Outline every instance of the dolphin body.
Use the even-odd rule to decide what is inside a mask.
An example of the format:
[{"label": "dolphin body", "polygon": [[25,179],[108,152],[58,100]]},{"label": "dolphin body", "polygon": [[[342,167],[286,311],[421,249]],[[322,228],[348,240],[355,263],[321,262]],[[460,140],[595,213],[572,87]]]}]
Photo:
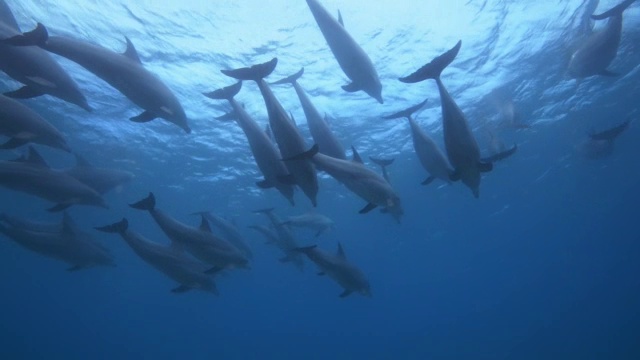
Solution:
[{"label": "dolphin body", "polygon": [[622,22],[622,16],[625,9],[636,0],[626,0],[603,14],[590,16],[592,19],[597,20],[609,19],[604,28],[594,32],[582,43],[572,55],[568,67],[569,73],[572,77],[580,79],[596,75],[613,76],[618,75],[606,69],[615,57],[621,40]]},{"label": "dolphin body", "polygon": [[152,192],[148,197],[140,201],[130,205],[130,207],[141,210],[145,210],[149,212],[155,221],[165,234],[175,243],[183,246],[198,259],[221,269],[238,267],[241,268],[248,268],[248,261],[239,250],[224,240],[217,237],[212,234],[208,223],[203,216],[201,225],[199,229],[189,226],[178,221],[155,207],[155,198]]},{"label": "dolphin body", "polygon": [[374,66],[371,60],[361,47],[357,44],[346,30],[343,24],[341,16],[338,21],[329,14],[327,10],[316,0],[307,0],[308,5],[326,41],[344,73],[352,82],[341,87],[348,92],[354,92],[362,90],[382,104],[383,100],[381,94],[382,86]]},{"label": "dolphin body", "polygon": [[113,189],[119,187],[132,180],[134,176],[133,174],[127,171],[97,167],[92,165],[83,157],[76,153],[76,165],[73,167],[62,171],[63,172],[77,179],[90,187],[100,194],[104,194]]},{"label": "dolphin body", "polygon": [[275,231],[275,237],[272,236],[273,233],[269,229],[257,226],[250,227],[260,232],[267,237],[268,241],[272,242],[286,255],[278,261],[285,263],[289,262],[293,263],[299,270],[303,270],[304,261],[300,254],[294,251],[293,250],[299,247],[296,240],[288,226],[282,224],[282,220],[274,213],[273,208],[269,208],[255,211],[253,212],[264,214],[270,221]]},{"label": "dolphin body", "polygon": [[0,149],[12,149],[23,145],[30,142],[45,145],[69,152],[71,151],[64,137],[65,136],[33,110],[17,101],[0,94],[0,134],[10,138],[8,141],[0,145]]},{"label": "dolphin body", "polygon": [[327,275],[345,289],[340,295],[341,298],[347,297],[354,292],[358,292],[365,296],[370,297],[372,296],[369,282],[363,272],[358,268],[349,262],[340,243],[338,243],[338,248],[337,253],[333,255],[319,249],[314,245],[296,249],[296,251],[303,253],[320,268],[319,276]]},{"label": "dolphin body", "polygon": [[252,250],[246,242],[236,226],[229,221],[211,212],[202,211],[196,214],[199,214],[221,231],[222,237],[243,253],[243,255],[249,259],[253,257]]},{"label": "dolphin body", "polygon": [[36,253],[65,262],[71,266],[67,271],[74,271],[96,266],[115,266],[115,262],[109,251],[97,242],[88,234],[78,229],[65,211],[62,223],[50,224],[40,224],[35,227],[28,226],[34,223],[27,220],[10,217],[4,214],[0,215],[0,231],[20,245]]},{"label": "dolphin body", "polygon": [[288,83],[292,84],[297,94],[306,117],[310,132],[315,143],[318,144],[320,153],[336,158],[346,160],[345,150],[329,127],[326,118],[322,117],[309,98],[297,81],[301,77],[304,72],[304,67],[299,72],[281,80],[275,82],[270,85],[284,84]]},{"label": "dolphin body", "polygon": [[[60,211],[77,204],[96,206],[106,208],[108,208],[100,194],[90,187],[71,176],[62,172],[51,169],[42,161],[38,163],[34,158],[42,160],[39,155],[33,156],[32,154],[29,161],[22,160],[10,161],[0,161],[0,185],[4,186],[10,189],[30,194],[58,204],[47,210],[53,212]],[[31,152],[37,154],[33,148],[29,148]]]},{"label": "dolphin body", "polygon": [[135,104],[145,110],[139,115],[129,119],[135,122],[148,122],[156,118],[162,118],[180,127],[187,133],[192,132],[187,123],[187,117],[179,101],[170,89],[157,77],[144,67],[134,46],[129,39],[125,37],[127,47],[124,53],[120,54],[106,48],[83,41],[66,37],[54,36],[49,36],[45,27],[39,23],[37,28],[31,32],[10,39],[11,44],[22,45],[36,45],[50,52],[57,54],[77,63],[105,81],[115,88]]},{"label": "dolphin body", "polygon": [[383,212],[390,213],[398,223],[403,212],[399,198],[389,183],[381,176],[366,167],[361,163],[356,161],[344,160],[334,158],[318,153],[318,146],[314,145],[310,150],[297,155],[292,158],[284,158],[285,161],[304,159],[311,159],[318,167],[322,169],[338,181],[344,184],[348,189],[368,202],[368,204],[359,212],[362,214],[366,213],[379,206],[382,207]]},{"label": "dolphin body", "polygon": [[[264,99],[268,114],[270,127],[276,140],[282,157],[287,158],[305,151],[305,143],[296,126],[273,93],[269,86],[263,78],[267,76],[274,70],[277,63],[277,57],[268,62],[250,67],[232,70],[222,70],[222,74],[241,80],[252,80],[257,83]],[[285,164],[291,176],[279,180],[297,184],[311,201],[314,208],[317,204],[318,183],[315,169],[309,160],[304,159],[299,160],[290,161]]]},{"label": "dolphin body", "polygon": [[290,216],[286,221],[282,222],[282,225],[290,226],[295,227],[308,228],[316,231],[315,237],[319,236],[324,232],[330,229],[334,226],[334,221],[324,215],[313,212],[309,212],[296,216]]},{"label": "dolphin body", "polygon": [[175,247],[169,246],[164,246],[149,240],[137,233],[128,229],[128,221],[124,217],[120,222],[105,226],[95,228],[100,231],[110,233],[117,233],[121,236],[140,258],[150,265],[155,268],[180,285],[170,291],[174,293],[183,293],[193,289],[198,289],[218,295],[218,291],[215,283],[211,277],[206,274],[216,272],[218,269],[208,269],[207,265],[199,262],[188,257],[181,251]]},{"label": "dolphin body", "polygon": [[411,115],[426,104],[427,100],[421,103],[394,114],[382,117],[386,119],[407,118],[410,125],[414,150],[422,166],[430,174],[421,184],[428,185],[436,179],[440,179],[451,184],[450,178],[453,172],[445,156],[436,143],[431,138],[416,122]]},{"label": "dolphin body", "polygon": [[[242,129],[246,136],[253,155],[257,165],[265,179],[256,183],[259,187],[265,189],[274,187],[294,206],[294,201],[293,197],[294,187],[290,184],[285,183],[279,180],[280,178],[287,177],[289,173],[286,167],[282,162],[279,152],[269,137],[233,97],[241,90],[242,82],[238,82],[237,84],[204,94],[206,96],[213,99],[226,99],[232,105],[234,117],[229,118],[235,120]],[[226,116],[218,119],[226,120]]]},{"label": "dolphin body", "polygon": [[443,128],[446,152],[449,160],[454,169],[450,177],[452,181],[460,180],[471,189],[474,196],[478,199],[481,173],[491,171],[493,167],[491,163],[482,161],[480,157],[480,151],[477,143],[462,112],[444,86],[440,78],[441,73],[455,58],[461,46],[461,40],[454,47],[436,58],[429,63],[410,75],[399,79],[401,82],[410,83],[420,82],[427,79],[435,79],[440,93],[443,121]]},{"label": "dolphin body", "polygon": [[25,99],[47,94],[76,105],[90,112],[92,110],[75,82],[59,64],[45,50],[35,47],[12,46],[2,41],[21,34],[21,31],[10,9],[4,1],[0,0],[0,70],[5,72],[8,76],[25,85],[17,90],[5,93],[9,97]]}]

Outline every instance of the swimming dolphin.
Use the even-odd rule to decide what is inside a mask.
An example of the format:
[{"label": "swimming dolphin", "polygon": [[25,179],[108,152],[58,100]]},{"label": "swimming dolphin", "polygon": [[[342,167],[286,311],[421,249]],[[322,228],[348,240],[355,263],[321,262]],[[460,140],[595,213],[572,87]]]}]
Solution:
[{"label": "swimming dolphin", "polygon": [[383,208],[383,212],[387,212],[391,214],[397,222],[400,222],[400,218],[403,213],[399,198],[389,183],[382,177],[359,162],[339,159],[334,158],[318,153],[318,146],[314,145],[310,150],[290,158],[284,158],[285,161],[301,159],[311,159],[316,165],[338,181],[344,184],[348,189],[368,202],[367,205],[359,212],[362,214],[366,213],[379,206]]},{"label": "swimming dolphin", "polygon": [[383,177],[387,182],[391,183],[389,177],[387,169],[387,167],[394,163],[395,158],[380,158],[369,156],[369,159],[376,164],[381,167]]},{"label": "swimming dolphin", "polygon": [[[265,179],[256,183],[259,187],[265,189],[274,187],[294,206],[294,201],[293,197],[294,187],[290,184],[285,183],[280,181],[279,178],[287,177],[289,173],[285,165],[280,160],[281,156],[278,150],[268,136],[237,101],[233,98],[241,90],[242,82],[240,81],[234,85],[204,94],[206,96],[213,99],[226,99],[231,105],[233,109],[231,120],[235,120],[242,129],[246,136],[253,155],[257,165]],[[226,117],[218,119],[226,119]]]},{"label": "swimming dolphin", "polygon": [[318,275],[327,275],[339,284],[344,290],[340,295],[341,298],[348,297],[351,293],[356,292],[368,297],[372,296],[369,282],[363,272],[358,268],[349,262],[340,243],[338,243],[338,248],[337,253],[333,255],[318,249],[316,245],[298,248],[295,250],[303,253],[321,269]]},{"label": "swimming dolphin", "polygon": [[70,152],[70,148],[65,140],[64,135],[33,110],[17,101],[5,96],[0,95],[0,134],[10,138],[8,141],[0,145],[0,149],[12,149],[23,145],[30,142],[44,145]]},{"label": "swimming dolphin", "polygon": [[324,232],[330,229],[334,226],[334,222],[328,217],[317,213],[312,211],[307,213],[295,216],[291,216],[286,219],[282,224],[283,225],[304,228],[308,228],[316,231],[315,236],[316,237],[320,236]]},{"label": "swimming dolphin", "polygon": [[25,99],[47,94],[76,105],[88,111],[92,110],[75,82],[59,64],[45,51],[36,47],[13,46],[4,42],[12,37],[21,35],[21,31],[10,9],[4,1],[0,0],[0,70],[5,72],[8,76],[25,85],[21,88],[4,94],[9,97]]},{"label": "swimming dolphin", "polygon": [[264,214],[270,221],[275,231],[276,239],[271,239],[269,233],[258,227],[250,227],[262,233],[270,239],[285,255],[285,256],[278,261],[282,262],[292,262],[299,270],[303,270],[304,263],[302,258],[299,253],[294,252],[293,249],[298,248],[299,246],[293,234],[288,226],[282,224],[282,220],[275,214],[273,208],[270,208],[253,211],[256,213]]},{"label": "swimming dolphin", "polygon": [[83,157],[75,152],[76,164],[74,167],[64,170],[65,173],[77,179],[92,188],[100,194],[104,194],[113,189],[119,187],[133,179],[134,175],[128,171],[96,167],[91,164]]},{"label": "swimming dolphin", "polygon": [[368,56],[358,44],[353,39],[346,30],[342,21],[338,21],[328,13],[326,9],[316,0],[307,0],[308,5],[324,37],[345,75],[352,81],[350,84],[342,86],[343,90],[349,92],[364,91],[370,96],[377,100],[381,105],[383,102],[381,93],[382,87],[378,75],[372,62]]},{"label": "swimming dolphin", "polygon": [[128,229],[128,222],[125,217],[119,222],[101,227],[96,227],[96,230],[109,233],[118,233],[127,243],[141,259],[164,274],[181,285],[178,286],[170,291],[174,293],[183,293],[192,289],[198,289],[218,295],[218,291],[215,283],[208,273],[214,273],[220,269],[210,267],[188,257],[185,253],[173,246],[164,246],[149,240],[137,233]]},{"label": "swimming dolphin", "polygon": [[57,54],[77,63],[105,81],[115,88],[135,104],[145,110],[139,115],[129,119],[133,121],[141,123],[150,121],[156,118],[162,118],[180,127],[187,133],[192,132],[187,123],[187,117],[179,101],[170,89],[156,76],[149,71],[145,69],[135,48],[131,41],[125,37],[127,47],[124,53],[120,54],[106,48],[83,41],[66,37],[54,36],[49,36],[46,28],[40,24],[37,28],[31,32],[9,39],[13,44],[36,45],[50,52]]},{"label": "swimming dolphin", "polygon": [[615,57],[621,40],[622,22],[622,15],[625,9],[636,0],[626,0],[603,14],[590,16],[592,19],[597,20],[609,19],[604,28],[593,32],[576,50],[572,55],[570,61],[568,68],[569,74],[573,77],[578,79],[596,75],[613,76],[618,75],[607,69]]},{"label": "swimming dolphin", "polygon": [[440,78],[441,73],[455,58],[461,48],[461,40],[454,47],[410,75],[399,79],[401,82],[410,83],[420,82],[427,79],[435,79],[440,93],[443,121],[443,128],[446,152],[450,163],[455,169],[449,178],[453,181],[460,180],[472,190],[474,196],[478,199],[481,172],[488,172],[492,170],[492,163],[481,161],[479,147],[462,112],[444,86]]},{"label": "swimming dolphin", "polygon": [[238,249],[243,255],[249,259],[253,258],[253,253],[236,226],[231,222],[209,211],[201,211],[193,214],[200,215],[207,219],[212,224],[221,231],[222,235],[221,237],[226,240]]},{"label": "swimming dolphin", "polygon": [[223,269],[228,268],[248,268],[248,260],[240,251],[226,241],[215,236],[211,231],[208,223],[203,216],[200,228],[195,228],[187,225],[171,217],[155,207],[155,198],[153,193],[149,193],[148,197],[130,205],[132,208],[148,211],[158,225],[167,236],[174,242],[184,247],[197,258],[206,263]]},{"label": "swimming dolphin", "polygon": [[[57,204],[47,210],[53,212],[60,211],[77,204],[95,206],[108,208],[100,194],[93,189],[71,176],[62,172],[51,169],[43,163],[34,163],[31,161],[0,161],[0,185],[16,191],[27,193],[53,202]],[[31,152],[35,152],[34,148],[29,147]],[[29,157],[33,159],[34,155]]]},{"label": "swimming dolphin", "polygon": [[577,147],[578,153],[588,159],[597,159],[606,157],[612,154],[614,147],[614,140],[628,128],[631,120],[624,121],[624,123],[603,131],[589,134],[588,139]]},{"label": "swimming dolphin", "polygon": [[299,99],[307,120],[308,127],[314,141],[319,147],[319,152],[332,157],[346,160],[346,156],[344,148],[329,127],[325,118],[322,117],[309,98],[297,81],[301,77],[304,72],[304,67],[299,72],[281,80],[271,83],[271,85],[285,84],[289,83],[293,85]]},{"label": "swimming dolphin", "polygon": [[280,262],[285,263],[290,263],[294,265],[298,270],[303,271],[304,269],[304,260],[299,253],[293,252],[291,247],[284,242],[273,230],[265,226],[259,225],[252,225],[248,227],[253,229],[262,234],[266,239],[265,243],[269,245],[273,245],[280,249],[285,255],[284,257],[280,259]]},{"label": "swimming dolphin", "polygon": [[5,214],[0,215],[0,233],[2,233],[20,245],[36,253],[65,262],[71,266],[67,271],[74,271],[96,266],[115,266],[115,262],[109,251],[97,242],[88,234],[77,228],[68,214],[64,212],[62,223],[50,224],[42,224],[34,228],[30,226],[32,222],[23,219],[13,218]]},{"label": "swimming dolphin", "polygon": [[435,142],[431,138],[415,121],[412,116],[413,113],[421,108],[426,104],[427,100],[421,103],[396,113],[383,117],[383,119],[389,119],[404,118],[408,119],[411,130],[414,150],[422,166],[430,174],[421,184],[428,185],[436,179],[440,179],[448,183],[451,182],[450,178],[453,172],[445,156]]},{"label": "swimming dolphin", "polygon": [[[277,57],[268,62],[250,67],[233,70],[222,70],[222,74],[241,80],[252,80],[257,83],[263,96],[268,113],[269,121],[270,126],[279,148],[282,157],[289,157],[300,153],[305,150],[305,143],[297,128],[289,116],[273,93],[268,85],[263,78],[271,74],[277,64]],[[291,176],[287,178],[282,178],[279,180],[294,183],[299,186],[315,207],[317,203],[316,199],[318,190],[318,185],[316,172],[310,161],[303,159],[302,160],[290,161],[285,164]]]}]

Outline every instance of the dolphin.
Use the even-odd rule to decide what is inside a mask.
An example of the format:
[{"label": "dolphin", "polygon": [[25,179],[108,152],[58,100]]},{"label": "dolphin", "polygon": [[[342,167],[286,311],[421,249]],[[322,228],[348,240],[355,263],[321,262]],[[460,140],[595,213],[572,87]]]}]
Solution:
[{"label": "dolphin", "polygon": [[278,261],[285,263],[289,262],[293,263],[302,272],[304,263],[302,258],[299,253],[294,252],[293,249],[300,247],[288,226],[282,224],[282,220],[274,213],[273,208],[255,210],[254,213],[260,213],[265,215],[270,221],[275,231],[276,238],[272,238],[269,233],[262,228],[254,226],[252,228],[262,233],[268,238],[268,241],[271,241],[286,255]]},{"label": "dolphin", "polygon": [[61,223],[51,224],[41,224],[35,227],[31,227],[32,221],[10,217],[4,214],[0,215],[0,233],[2,233],[20,245],[36,253],[65,262],[71,266],[67,271],[74,271],[96,266],[115,266],[115,262],[109,251],[97,242],[88,234],[78,229],[73,222],[69,215],[65,212]]},{"label": "dolphin", "polygon": [[455,181],[460,180],[471,189],[474,196],[478,199],[481,172],[490,172],[494,166],[489,162],[483,162],[480,157],[480,151],[477,143],[462,112],[444,86],[440,78],[441,73],[455,58],[461,48],[461,40],[454,47],[436,58],[429,63],[410,75],[399,79],[401,82],[410,83],[420,82],[427,79],[435,79],[440,93],[443,121],[443,128],[446,152],[449,160],[454,169],[449,179]]},{"label": "dolphin", "polygon": [[291,216],[286,219],[282,224],[283,225],[295,227],[308,228],[316,231],[315,238],[319,236],[324,232],[330,229],[334,226],[334,222],[328,217],[318,213],[314,212],[307,212],[307,213],[295,216]]},{"label": "dolphin", "polygon": [[408,119],[411,131],[414,150],[422,166],[430,174],[421,184],[428,185],[436,179],[440,179],[448,183],[451,182],[450,178],[453,172],[445,156],[436,143],[432,139],[416,122],[411,115],[426,104],[427,100],[425,100],[421,103],[396,113],[383,117],[383,119],[389,119],[404,118]]},{"label": "dolphin", "polygon": [[399,198],[389,183],[382,177],[359,162],[339,159],[334,158],[318,153],[318,146],[314,145],[311,149],[293,157],[283,159],[287,161],[302,159],[311,159],[315,164],[337,180],[345,185],[348,189],[368,202],[367,205],[359,212],[362,214],[366,213],[379,206],[383,208],[383,212],[387,212],[391,214],[397,222],[400,222],[400,218],[403,213]]},{"label": "dolphin", "polygon": [[6,40],[15,45],[36,45],[48,51],[64,57],[80,65],[111,85],[145,111],[129,120],[141,123],[148,122],[156,118],[162,118],[180,127],[187,133],[191,132],[186,115],[179,101],[172,91],[156,76],[144,68],[139,56],[132,42],[125,36],[126,50],[121,54],[100,46],[72,38],[56,36],[48,36],[47,29],[40,23],[37,28],[31,32]]},{"label": "dolphin", "polygon": [[382,170],[383,177],[387,182],[391,183],[389,177],[387,169],[387,167],[394,163],[395,158],[380,158],[369,156],[369,159],[376,164],[381,167],[381,172]]},{"label": "dolphin", "polygon": [[612,154],[614,147],[614,140],[628,128],[630,123],[630,119],[621,124],[600,132],[589,134],[588,139],[577,147],[578,153],[588,159],[597,159],[606,157]]},{"label": "dolphin", "polygon": [[201,211],[194,214],[200,215],[207,219],[207,220],[221,231],[222,237],[238,249],[243,255],[249,259],[253,258],[253,253],[236,226],[229,221],[209,211]]},{"label": "dolphin", "polygon": [[15,80],[25,85],[17,90],[4,93],[10,97],[25,99],[47,94],[76,105],[88,111],[92,110],[75,82],[61,66],[45,51],[36,47],[11,46],[3,41],[21,35],[21,31],[10,9],[4,1],[0,0],[0,70]]},{"label": "dolphin", "polygon": [[341,298],[347,297],[354,292],[356,292],[368,297],[372,296],[370,285],[366,277],[362,271],[348,261],[341,244],[339,242],[337,253],[333,255],[319,249],[314,245],[306,247],[297,248],[296,250],[304,254],[320,268],[319,276],[327,275],[339,284],[344,290],[340,295]]},{"label": "dolphin", "polygon": [[128,222],[125,217],[119,222],[101,227],[96,227],[95,229],[103,232],[112,233],[117,233],[121,236],[140,258],[150,265],[181,285],[179,285],[170,291],[174,293],[183,293],[192,289],[198,289],[218,295],[218,291],[215,283],[209,274],[221,270],[217,268],[211,268],[204,264],[190,258],[185,255],[185,253],[172,246],[164,246],[149,240],[137,233],[128,229]]},{"label": "dolphin", "polygon": [[265,243],[269,245],[273,245],[280,249],[285,255],[284,257],[280,259],[280,262],[285,263],[291,263],[300,271],[304,271],[304,260],[299,253],[293,252],[291,247],[285,242],[271,229],[265,226],[259,225],[252,225],[248,227],[253,229],[262,234],[266,239]]},{"label": "dolphin", "polygon": [[132,208],[148,211],[158,225],[167,236],[175,243],[183,246],[193,255],[200,260],[206,263],[223,269],[228,268],[248,268],[248,260],[240,251],[226,241],[215,236],[211,231],[208,223],[203,216],[200,228],[194,228],[178,221],[155,207],[155,198],[153,193],[149,193],[148,197],[130,205]]},{"label": "dolphin", "polygon": [[[270,126],[279,148],[282,157],[289,157],[300,153],[305,150],[305,143],[297,128],[268,85],[263,78],[267,76],[274,70],[277,63],[277,58],[273,58],[271,61],[248,68],[244,68],[232,70],[222,70],[222,74],[241,80],[252,80],[257,83],[263,96],[268,113],[269,121]],[[317,198],[318,186],[316,172],[311,162],[304,160],[290,161],[285,164],[291,176],[280,180],[297,184],[311,201],[313,207],[317,206],[316,196]]]},{"label": "dolphin", "polygon": [[[289,173],[285,165],[280,160],[280,155],[278,150],[268,136],[233,97],[240,91],[242,85],[241,81],[234,85],[219,89],[215,91],[203,94],[212,99],[226,99],[232,106],[234,115],[228,119],[235,120],[244,132],[257,165],[265,179],[256,183],[259,187],[265,189],[274,187],[294,206],[294,201],[293,197],[294,187],[290,184],[282,182],[278,178],[287,177]],[[219,119],[226,119],[227,115]]]},{"label": "dolphin", "polygon": [[84,157],[75,152],[76,164],[74,167],[64,170],[63,172],[75,178],[93,189],[100,194],[104,194],[113,189],[121,186],[133,179],[134,175],[128,171],[96,167],[89,163]]},{"label": "dolphin", "polygon": [[621,40],[622,22],[622,15],[625,9],[636,0],[626,0],[608,11],[599,15],[592,15],[591,18],[595,20],[609,19],[607,23],[602,29],[595,31],[587,38],[581,44],[572,55],[569,63],[568,70],[571,77],[579,79],[596,75],[613,76],[618,75],[607,69],[615,57]]},{"label": "dolphin", "polygon": [[[93,189],[71,176],[62,172],[51,169],[45,164],[22,161],[0,161],[0,185],[4,186],[10,189],[27,193],[58,204],[48,209],[48,211],[54,212],[63,210],[73,205],[78,204],[95,206],[108,208],[100,194]],[[29,147],[31,152],[36,152],[33,148]]]},{"label": "dolphin", "polygon": [[23,145],[30,142],[45,145],[65,151],[70,152],[71,150],[65,139],[63,134],[34,111],[17,101],[0,94],[0,134],[9,137],[9,140],[0,145],[0,149],[12,149]]},{"label": "dolphin", "polygon": [[342,159],[346,159],[345,149],[331,130],[325,118],[322,117],[309,98],[297,81],[301,77],[304,72],[304,67],[299,72],[276,82],[270,84],[273,85],[285,84],[289,83],[292,84],[297,94],[306,117],[309,130],[315,143],[318,144],[320,153],[336,158]]},{"label": "dolphin", "polygon": [[332,17],[324,7],[316,0],[307,0],[308,5],[326,41],[344,73],[352,82],[341,87],[348,92],[354,92],[362,90],[381,104],[383,103],[382,94],[382,86],[374,66],[371,60],[361,47],[357,44],[346,30],[343,24],[341,16],[339,21]]}]

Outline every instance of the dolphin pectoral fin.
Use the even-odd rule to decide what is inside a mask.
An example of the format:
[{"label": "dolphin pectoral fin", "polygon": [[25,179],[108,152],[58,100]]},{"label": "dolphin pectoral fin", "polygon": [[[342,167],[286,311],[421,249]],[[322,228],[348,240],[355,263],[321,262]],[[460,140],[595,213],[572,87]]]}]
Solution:
[{"label": "dolphin pectoral fin", "polygon": [[156,114],[150,111],[146,111],[137,116],[133,117],[130,118],[131,121],[139,123],[143,123],[148,122],[154,120],[157,116]]},{"label": "dolphin pectoral fin", "polygon": [[368,203],[368,204],[358,212],[361,214],[365,214],[369,212],[375,208],[377,207],[377,205],[372,203]]},{"label": "dolphin pectoral fin", "polygon": [[19,89],[14,91],[5,92],[4,95],[11,98],[18,99],[27,99],[37,97],[43,95],[44,93],[38,90],[33,87],[28,86],[24,86]]},{"label": "dolphin pectoral fin", "polygon": [[75,265],[71,267],[66,269],[66,271],[71,272],[73,272],[83,269],[83,267],[78,265]]},{"label": "dolphin pectoral fin", "polygon": [[346,289],[339,295],[340,298],[344,298],[350,295],[353,291]]},{"label": "dolphin pectoral fin", "polygon": [[434,181],[435,179],[435,177],[434,176],[430,176],[428,177],[420,184],[424,185],[428,185]]},{"label": "dolphin pectoral fin", "polygon": [[324,272],[318,272],[317,275],[320,276],[324,276],[327,274]]},{"label": "dolphin pectoral fin", "polygon": [[59,212],[64,210],[70,207],[73,204],[67,203],[60,203],[46,210],[49,212]]},{"label": "dolphin pectoral fin", "polygon": [[358,85],[353,82],[352,83],[345,85],[341,86],[344,91],[351,92],[356,92],[361,90],[361,89]]},{"label": "dolphin pectoral fin", "polygon": [[493,164],[490,162],[482,162],[482,161],[478,163],[478,168],[480,172],[490,172],[493,168]]},{"label": "dolphin pectoral fin", "polygon": [[260,181],[256,182],[256,184],[259,188],[264,189],[274,188],[272,187],[276,186],[271,182],[265,179],[265,180]]},{"label": "dolphin pectoral fin", "polygon": [[281,175],[277,176],[277,180],[281,183],[287,185],[296,185],[295,177],[291,174],[287,174],[289,175]]},{"label": "dolphin pectoral fin", "polygon": [[0,149],[13,149],[21,146],[29,142],[29,140],[27,139],[14,138],[16,137],[10,139],[1,145],[0,144]]},{"label": "dolphin pectoral fin", "polygon": [[208,275],[212,275],[217,273],[225,269],[219,266],[215,266],[205,271],[204,273]]},{"label": "dolphin pectoral fin", "polygon": [[181,285],[177,287],[172,289],[171,292],[176,294],[183,293],[184,293],[192,289],[192,288],[185,285]]},{"label": "dolphin pectoral fin", "polygon": [[449,178],[451,181],[455,182],[460,180],[461,178],[461,177],[460,173],[456,170],[454,170],[454,171],[450,173]]},{"label": "dolphin pectoral fin", "polygon": [[613,72],[610,71],[606,69],[605,69],[601,71],[600,70],[599,75],[600,75],[608,77],[616,77],[620,76],[620,74]]}]

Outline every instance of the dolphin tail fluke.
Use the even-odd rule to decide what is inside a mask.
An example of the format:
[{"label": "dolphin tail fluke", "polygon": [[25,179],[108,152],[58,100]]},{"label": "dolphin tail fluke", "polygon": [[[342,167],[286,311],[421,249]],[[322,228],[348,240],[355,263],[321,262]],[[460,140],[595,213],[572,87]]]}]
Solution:
[{"label": "dolphin tail fluke", "polygon": [[304,67],[303,67],[296,73],[280,80],[270,83],[272,85],[276,85],[287,84],[291,83],[292,84],[295,82],[303,75],[304,71]]},{"label": "dolphin tail fluke", "polygon": [[209,98],[214,99],[222,99],[231,100],[241,90],[242,86],[242,81],[238,81],[238,82],[234,84],[211,92],[203,93],[203,95]]},{"label": "dolphin tail fluke", "polygon": [[369,159],[373,162],[382,167],[385,167],[391,165],[394,161],[396,159],[392,158],[379,158],[371,157],[370,155]]},{"label": "dolphin tail fluke", "polygon": [[593,140],[607,140],[612,141],[616,138],[629,127],[631,120],[628,120],[623,123],[619,125],[604,131],[599,132],[590,134],[589,137]]},{"label": "dolphin tail fluke", "polygon": [[491,156],[480,160],[484,163],[491,163],[505,159],[509,157],[517,151],[518,147],[516,143],[512,148],[502,151]]},{"label": "dolphin tail fluke", "polygon": [[386,116],[381,117],[384,119],[409,118],[411,118],[411,115],[421,108],[427,103],[428,99],[425,99],[424,101],[419,104],[413,106],[393,114]]},{"label": "dolphin tail fluke", "polygon": [[155,206],[155,197],[154,195],[151,191],[148,196],[146,198],[139,201],[135,203],[129,205],[130,207],[141,210],[147,210],[149,211],[154,210]]},{"label": "dolphin tail fluke", "polygon": [[459,41],[453,48],[435,58],[429,63],[425,65],[413,73],[405,77],[399,78],[400,81],[406,83],[416,83],[428,79],[438,79],[443,71],[456,57],[461,47],[461,41]]},{"label": "dolphin tail fluke", "polygon": [[48,38],[48,32],[46,28],[42,23],[38,23],[35,29],[31,31],[5,39],[0,42],[11,45],[16,46],[44,46]]},{"label": "dolphin tail fluke", "polygon": [[268,62],[260,64],[254,65],[250,67],[241,68],[232,70],[221,70],[222,73],[233,78],[240,80],[250,80],[257,81],[261,80],[269,75],[275,68],[277,64],[277,58],[274,58]]},{"label": "dolphin tail fluke", "polygon": [[100,227],[95,227],[95,229],[102,232],[111,233],[121,233],[119,234],[126,232],[128,228],[128,221],[125,217],[122,220],[118,222],[113,224]]},{"label": "dolphin tail fluke", "polygon": [[599,15],[591,15],[591,18],[595,20],[601,20],[614,16],[619,16],[636,0],[626,0],[609,10]]},{"label": "dolphin tail fluke", "polygon": [[307,160],[312,158],[318,153],[319,149],[318,145],[314,144],[311,148],[311,149],[300,154],[285,158],[281,159],[284,161],[303,160]]}]

